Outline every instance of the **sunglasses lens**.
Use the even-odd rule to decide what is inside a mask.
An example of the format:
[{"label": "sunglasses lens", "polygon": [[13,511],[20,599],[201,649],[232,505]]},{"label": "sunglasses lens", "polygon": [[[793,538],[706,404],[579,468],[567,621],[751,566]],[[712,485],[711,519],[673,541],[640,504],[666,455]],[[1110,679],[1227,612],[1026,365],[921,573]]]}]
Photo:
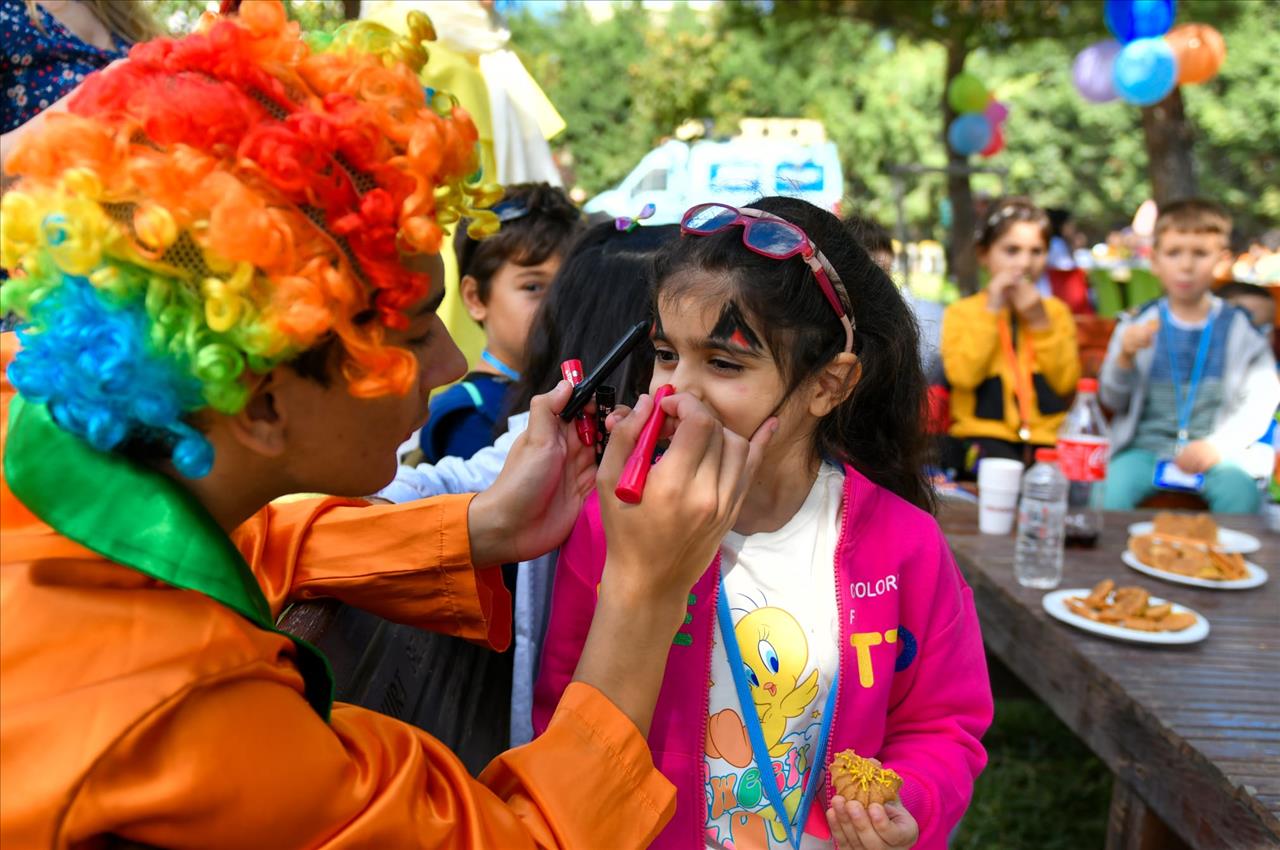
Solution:
[{"label": "sunglasses lens", "polygon": [[751,248],[764,255],[780,259],[794,255],[805,245],[806,239],[798,230],[786,223],[764,219],[757,219],[752,221],[746,237],[746,242]]},{"label": "sunglasses lens", "polygon": [[736,210],[717,204],[709,204],[696,209],[685,219],[684,224],[687,231],[699,233],[713,233],[728,226],[737,218],[738,214]]}]

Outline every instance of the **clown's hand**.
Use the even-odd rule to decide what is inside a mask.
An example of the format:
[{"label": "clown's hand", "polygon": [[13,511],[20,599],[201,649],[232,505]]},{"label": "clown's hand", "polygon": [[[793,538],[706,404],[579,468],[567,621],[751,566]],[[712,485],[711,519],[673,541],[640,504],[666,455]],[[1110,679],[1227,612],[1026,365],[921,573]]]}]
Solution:
[{"label": "clown's hand", "polygon": [[563,422],[558,415],[568,401],[573,387],[564,380],[550,392],[532,398],[528,428],[513,444],[500,474],[491,487],[474,498],[469,506],[468,519],[473,564],[492,565],[529,560],[555,549],[567,536],[595,479],[595,447],[585,447],[576,435],[574,422]]}]

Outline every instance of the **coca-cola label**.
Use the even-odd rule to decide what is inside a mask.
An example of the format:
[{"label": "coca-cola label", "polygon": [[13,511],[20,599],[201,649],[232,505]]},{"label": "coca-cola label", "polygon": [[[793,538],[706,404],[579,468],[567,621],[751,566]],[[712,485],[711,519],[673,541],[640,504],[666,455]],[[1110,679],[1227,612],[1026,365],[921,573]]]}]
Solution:
[{"label": "coca-cola label", "polygon": [[1057,445],[1059,465],[1066,478],[1072,481],[1083,482],[1101,481],[1105,479],[1109,446],[1109,441],[1105,438],[1081,435],[1068,438],[1059,438]]}]

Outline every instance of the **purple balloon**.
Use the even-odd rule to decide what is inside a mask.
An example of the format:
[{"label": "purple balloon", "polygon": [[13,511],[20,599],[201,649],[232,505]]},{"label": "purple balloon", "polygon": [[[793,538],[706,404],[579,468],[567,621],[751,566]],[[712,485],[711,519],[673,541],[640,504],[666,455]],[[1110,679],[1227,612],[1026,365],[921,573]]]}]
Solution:
[{"label": "purple balloon", "polygon": [[993,99],[988,104],[984,112],[985,116],[993,127],[1000,125],[1007,119],[1009,112],[1008,107],[1003,103]]},{"label": "purple balloon", "polygon": [[1116,99],[1118,95],[1114,83],[1114,68],[1115,60],[1121,49],[1119,42],[1109,39],[1089,46],[1079,53],[1073,63],[1073,79],[1076,87],[1082,97],[1091,102],[1102,103]]}]

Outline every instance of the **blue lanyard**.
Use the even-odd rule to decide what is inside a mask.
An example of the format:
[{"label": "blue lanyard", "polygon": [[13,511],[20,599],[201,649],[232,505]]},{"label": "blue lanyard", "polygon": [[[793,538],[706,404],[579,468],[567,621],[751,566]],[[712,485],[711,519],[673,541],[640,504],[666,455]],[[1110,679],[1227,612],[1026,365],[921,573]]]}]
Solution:
[{"label": "blue lanyard", "polygon": [[788,841],[795,850],[799,850],[805,824],[825,766],[825,755],[838,685],[839,671],[833,676],[822,717],[819,736],[811,764],[809,777],[793,822],[787,815],[785,805],[765,742],[756,707],[745,676],[746,669],[735,635],[722,574],[719,580],[717,613],[721,635],[755,761],[766,794],[786,832]]},{"label": "blue lanyard", "polygon": [[1171,325],[1171,317],[1166,301],[1162,300],[1159,305],[1161,329],[1170,363],[1171,378],[1174,386],[1176,411],[1178,428],[1178,451],[1188,442],[1189,426],[1195,399],[1207,360],[1213,327],[1218,312],[1216,303],[1211,310],[1204,327],[1201,331],[1196,354],[1188,384],[1185,400],[1181,396],[1181,384],[1175,355]]},{"label": "blue lanyard", "polygon": [[520,373],[509,366],[485,349],[482,352],[481,356],[484,361],[495,368],[503,375],[513,381],[518,381],[521,377]]}]

